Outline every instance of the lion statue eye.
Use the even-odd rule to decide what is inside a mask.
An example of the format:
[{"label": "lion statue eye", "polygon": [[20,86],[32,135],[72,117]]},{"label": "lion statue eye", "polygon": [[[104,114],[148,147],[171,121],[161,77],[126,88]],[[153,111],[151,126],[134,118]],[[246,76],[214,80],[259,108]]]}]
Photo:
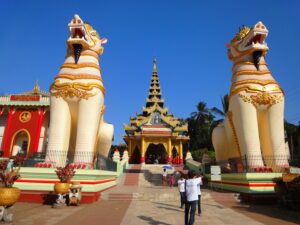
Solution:
[{"label": "lion statue eye", "polygon": [[93,31],[89,33],[93,36],[96,36],[96,32],[94,31]]}]

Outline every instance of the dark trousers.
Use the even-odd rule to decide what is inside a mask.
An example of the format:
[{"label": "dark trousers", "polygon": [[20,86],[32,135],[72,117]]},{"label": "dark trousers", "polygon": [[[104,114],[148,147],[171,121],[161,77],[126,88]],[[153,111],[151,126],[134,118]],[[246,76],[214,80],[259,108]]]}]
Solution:
[{"label": "dark trousers", "polygon": [[[197,199],[196,201],[192,201],[188,202],[185,203],[185,225],[193,225],[194,223],[195,217],[195,213],[196,209]],[[190,212],[190,217],[189,215]]]},{"label": "dark trousers", "polygon": [[180,195],[181,199],[180,197],[181,201],[181,208],[183,208],[184,204],[185,192],[180,192]]},{"label": "dark trousers", "polygon": [[198,195],[198,214],[201,214],[202,210],[201,212],[201,195]]}]

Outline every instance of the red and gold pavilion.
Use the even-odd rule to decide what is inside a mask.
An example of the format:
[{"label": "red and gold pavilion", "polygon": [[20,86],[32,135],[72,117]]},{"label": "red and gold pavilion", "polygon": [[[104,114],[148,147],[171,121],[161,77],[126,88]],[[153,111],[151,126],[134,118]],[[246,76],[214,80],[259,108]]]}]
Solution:
[{"label": "red and gold pavilion", "polygon": [[177,164],[183,163],[183,144],[189,140],[188,134],[187,136],[188,126],[182,119],[179,119],[168,113],[168,109],[164,107],[164,98],[163,100],[156,66],[156,59],[154,59],[152,77],[149,89],[148,97],[146,100],[146,107],[143,107],[141,114],[137,114],[136,117],[130,117],[130,125],[123,124],[126,134],[122,136],[127,145],[130,159],[130,163],[164,163],[171,162]]},{"label": "red and gold pavilion", "polygon": [[33,89],[34,90],[18,94],[0,96],[0,140],[1,152],[4,157],[8,157],[18,154],[16,153],[26,154],[28,157],[31,153],[44,152],[46,145],[46,136],[48,128],[49,118],[50,95],[48,93],[41,91],[37,81]]}]

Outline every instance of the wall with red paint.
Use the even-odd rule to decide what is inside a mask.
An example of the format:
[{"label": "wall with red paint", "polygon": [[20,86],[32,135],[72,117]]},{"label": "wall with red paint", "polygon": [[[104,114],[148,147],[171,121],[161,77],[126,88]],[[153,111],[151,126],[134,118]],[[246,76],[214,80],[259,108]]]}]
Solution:
[{"label": "wall with red paint", "polygon": [[[14,136],[16,136],[18,132],[22,130],[26,130],[29,134],[29,140],[28,144],[29,144],[28,152],[34,152],[34,145],[36,141],[36,138],[39,138],[38,131],[40,131],[40,129],[38,129],[38,123],[40,115],[39,114],[38,110],[34,109],[17,109],[11,114],[11,118],[9,126],[6,126],[3,140],[3,144],[2,148],[4,152],[4,156],[10,157],[13,146],[13,141]],[[27,122],[21,122],[19,116],[20,118],[21,113],[25,111],[27,111],[31,113],[31,117],[29,121]]]}]

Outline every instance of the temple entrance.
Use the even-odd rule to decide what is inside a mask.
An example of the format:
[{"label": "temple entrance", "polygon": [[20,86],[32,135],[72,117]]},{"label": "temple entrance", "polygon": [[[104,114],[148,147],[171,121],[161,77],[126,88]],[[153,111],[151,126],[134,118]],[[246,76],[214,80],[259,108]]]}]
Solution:
[{"label": "temple entrance", "polygon": [[22,154],[27,155],[28,151],[29,143],[29,137],[28,133],[24,131],[20,131],[15,137],[13,141],[14,145],[13,143],[12,154],[10,155],[14,156],[19,153]]},{"label": "temple entrance", "polygon": [[159,144],[155,145],[156,144],[150,144],[147,149],[146,153],[145,154],[145,163],[148,164],[166,164],[167,162],[167,158],[166,160],[167,153],[163,144]]},{"label": "temple entrance", "polygon": [[140,164],[141,154],[139,148],[136,146],[133,151],[130,158],[129,163],[134,164]]}]

